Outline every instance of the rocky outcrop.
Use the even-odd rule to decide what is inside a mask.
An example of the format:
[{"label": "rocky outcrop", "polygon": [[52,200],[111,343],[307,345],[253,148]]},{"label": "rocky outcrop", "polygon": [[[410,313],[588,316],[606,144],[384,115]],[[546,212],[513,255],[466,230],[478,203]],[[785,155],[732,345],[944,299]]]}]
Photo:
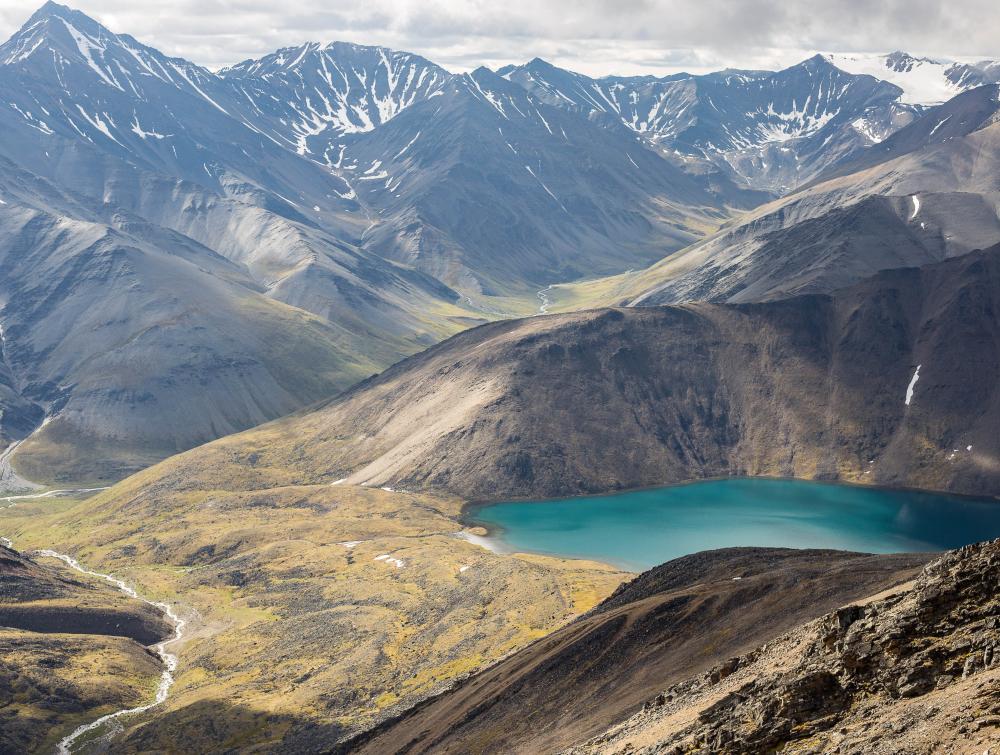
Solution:
[{"label": "rocky outcrop", "polygon": [[980,752],[1000,739],[1000,540],[961,548],[931,562],[907,589],[844,607],[756,649],[668,689],[648,701],[643,712],[571,753],[732,753],[786,751],[871,753]]}]

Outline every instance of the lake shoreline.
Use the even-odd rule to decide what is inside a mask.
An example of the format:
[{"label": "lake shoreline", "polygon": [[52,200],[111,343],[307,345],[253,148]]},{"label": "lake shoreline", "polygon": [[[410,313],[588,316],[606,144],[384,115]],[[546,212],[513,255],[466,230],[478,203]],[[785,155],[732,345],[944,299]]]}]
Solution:
[{"label": "lake shoreline", "polygon": [[726,477],[607,493],[544,499],[519,499],[469,502],[459,515],[464,526],[481,528],[488,548],[510,553],[530,553],[560,558],[592,560],[637,572],[667,560],[698,551],[732,547],[777,547],[801,549],[826,549],[866,553],[935,552],[981,540],[986,533],[1000,536],[1000,512],[996,497],[953,494],[927,490],[773,477]]},{"label": "lake shoreline", "polygon": [[493,499],[474,498],[463,502],[458,518],[459,522],[467,527],[482,527],[492,534],[491,528],[486,524],[471,518],[475,511],[490,506],[509,503],[546,503],[557,501],[583,499],[689,486],[707,482],[761,480],[799,482],[836,487],[840,487],[922,494],[980,502],[991,501],[1000,505],[1000,494],[992,496],[982,496],[925,488],[884,485],[849,481],[794,477],[759,475],[745,476],[716,476],[692,479],[675,482],[597,492],[540,498],[531,496],[518,496]]}]

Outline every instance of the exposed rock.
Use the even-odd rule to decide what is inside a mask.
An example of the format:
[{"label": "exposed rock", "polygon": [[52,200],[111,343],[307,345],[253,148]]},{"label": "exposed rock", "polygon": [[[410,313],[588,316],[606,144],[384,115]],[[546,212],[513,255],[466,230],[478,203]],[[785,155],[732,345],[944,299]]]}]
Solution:
[{"label": "exposed rock", "polygon": [[740,658],[740,670],[729,678],[710,671],[663,691],[653,700],[669,700],[663,705],[649,705],[626,722],[570,752],[645,753],[691,752],[736,753],[772,751],[878,753],[979,752],[1000,742],[1000,666],[994,658],[1000,613],[1000,544],[999,540],[955,550],[929,564],[910,588],[838,611],[805,625]]},{"label": "exposed rock", "polygon": [[[641,709],[654,716],[677,705],[685,687],[673,687],[651,696],[663,686],[695,675],[716,687],[739,675],[749,660],[746,653],[764,641],[846,602],[912,579],[930,556],[914,554],[876,556],[830,551],[753,548],[734,548],[699,553],[679,558],[639,575],[584,617],[354,742],[349,751],[374,755],[387,752],[426,753],[551,753],[588,738]],[[800,707],[808,709],[812,697],[822,714],[845,694],[828,671],[816,668],[775,703],[774,715],[781,715],[792,729]],[[733,573],[745,575],[733,581]]]}]

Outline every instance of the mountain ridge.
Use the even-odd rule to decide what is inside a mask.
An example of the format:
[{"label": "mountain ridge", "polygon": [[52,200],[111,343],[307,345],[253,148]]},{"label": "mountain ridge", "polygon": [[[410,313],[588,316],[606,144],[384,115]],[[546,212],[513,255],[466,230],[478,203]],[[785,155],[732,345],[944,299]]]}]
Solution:
[{"label": "mountain ridge", "polygon": [[[850,120],[875,106],[888,134],[918,111],[896,104],[898,86],[841,72],[820,55],[782,72],[729,71],[698,77],[588,79],[538,61],[497,74],[485,68],[455,75],[419,56],[366,45],[308,43],[237,64],[217,73],[160,52],[62,5],[47,2],[0,50],[0,81],[11,94],[0,106],[0,211],[24,220],[0,264],[19,275],[0,282],[0,324],[5,332],[0,384],[2,442],[24,441],[12,459],[34,473],[53,468],[58,479],[111,480],[162,455],[301,407],[473,324],[547,309],[564,281],[644,269],[676,250],[685,255],[734,217],[770,199],[794,163],[810,163],[791,184],[859,154],[869,140]],[[219,361],[209,374],[235,373],[253,399],[210,420],[211,411],[190,416],[180,435],[149,438],[172,378],[166,341],[139,356],[138,340],[114,356],[93,337],[82,360],[45,358],[54,352],[26,289],[45,290],[55,322],[69,322],[84,296],[109,299],[113,278],[99,281],[87,259],[99,228],[131,281],[151,298],[122,297],[131,306],[107,317],[151,339],[149,309],[163,305],[165,321],[201,334],[198,344]],[[730,103],[742,126],[720,111],[705,122],[736,149],[708,160],[705,142],[681,155],[611,103],[626,104],[645,87],[675,89],[703,114]],[[255,326],[274,334],[308,321],[332,380],[304,381],[299,366],[244,362],[209,333],[242,331],[240,302],[253,302]],[[930,230],[901,262],[924,262],[990,243],[983,201],[950,189],[946,197],[923,199]],[[136,364],[162,371],[141,389],[84,391],[83,364]],[[590,114],[550,93],[515,79],[525,70],[576,80]],[[84,457],[60,472],[45,447],[73,456],[89,437],[99,446],[114,437],[113,448],[89,469]],[[935,220],[955,208],[980,231],[934,241]],[[869,218],[891,219],[900,237],[913,233],[897,200],[874,202]],[[185,268],[190,292],[178,294],[156,278],[134,274],[178,266]],[[33,280],[23,255],[58,261],[58,285]],[[293,374],[294,391],[275,390],[272,376]],[[231,305],[214,309],[206,300],[222,291]],[[752,109],[735,91],[760,93]],[[772,93],[803,86],[785,102]],[[677,300],[676,290],[653,298]],[[778,160],[763,169],[765,152]],[[764,182],[755,188],[747,170]]]}]

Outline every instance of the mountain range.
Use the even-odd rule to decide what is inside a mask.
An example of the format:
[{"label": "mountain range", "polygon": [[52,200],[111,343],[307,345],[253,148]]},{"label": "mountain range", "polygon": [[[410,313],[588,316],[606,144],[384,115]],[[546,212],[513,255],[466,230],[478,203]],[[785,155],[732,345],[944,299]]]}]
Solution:
[{"label": "mountain range", "polygon": [[[996,497],[1000,468],[1000,64],[890,55],[818,54],[781,71],[729,70],[702,75],[591,78],[541,61],[455,74],[415,54],[341,42],[300,44],[215,71],[165,54],[61,4],[46,3],[0,50],[0,549],[1,749],[237,752],[734,752],[799,748],[932,752],[965,735],[981,753],[999,732],[997,542],[933,557],[743,548],[688,555],[639,575],[580,558],[506,551],[469,517],[476,503],[605,493],[714,478],[781,477]],[[124,713],[97,733],[86,727],[110,710]]]},{"label": "mountain range", "polygon": [[[695,297],[767,296],[776,285],[746,282],[746,252],[721,291],[716,284],[725,255],[750,243],[739,219],[750,210],[754,229],[769,228],[768,242],[754,259],[770,258],[773,245],[796,243],[788,216],[841,226],[838,212],[875,227],[881,242],[905,240],[900,251],[844,266],[830,282],[817,272],[782,277],[781,292],[844,283],[885,266],[938,259],[1000,239],[982,188],[942,179],[942,196],[922,198],[921,232],[914,234],[898,187],[871,180],[870,199],[817,199],[809,184],[837,171],[916,151],[913,134],[933,117],[932,93],[965,91],[983,101],[997,65],[944,66],[895,54],[881,59],[882,79],[819,55],[781,72],[727,71],[711,75],[590,79],[536,59],[522,66],[454,74],[416,55],[344,43],[291,47],[214,72],[164,54],[66,7],[47,2],[0,50],[0,78],[7,96],[0,106],[0,215],[0,334],[0,424],[7,488],[39,481],[111,481],[178,450],[260,423],[322,398],[470,325],[543,308],[561,284],[652,267],[638,279],[652,284],[609,299],[602,292],[621,288],[613,277],[582,296],[590,303],[669,301]],[[971,126],[944,119],[936,139],[968,139]],[[690,267],[696,270],[658,286],[665,265]],[[954,230],[946,219],[956,215],[976,230]]]}]

